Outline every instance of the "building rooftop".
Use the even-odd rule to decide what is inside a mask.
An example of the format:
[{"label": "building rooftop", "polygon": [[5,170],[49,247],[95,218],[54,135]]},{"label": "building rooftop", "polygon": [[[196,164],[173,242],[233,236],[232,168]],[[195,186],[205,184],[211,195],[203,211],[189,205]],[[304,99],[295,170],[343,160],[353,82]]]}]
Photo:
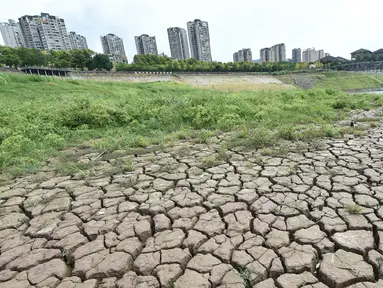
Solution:
[{"label": "building rooftop", "polygon": [[363,48],[360,49],[355,51],[350,54],[359,53],[366,52],[373,53],[371,51]]}]

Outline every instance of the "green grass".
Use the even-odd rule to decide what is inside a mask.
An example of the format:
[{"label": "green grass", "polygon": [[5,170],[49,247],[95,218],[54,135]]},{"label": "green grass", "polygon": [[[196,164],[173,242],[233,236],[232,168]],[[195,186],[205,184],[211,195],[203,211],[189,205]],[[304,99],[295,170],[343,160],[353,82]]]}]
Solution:
[{"label": "green grass", "polygon": [[356,215],[362,214],[363,210],[363,207],[362,207],[358,205],[354,204],[355,205],[347,205],[345,208],[345,209],[349,214]]},{"label": "green grass", "polygon": [[315,88],[333,89],[342,90],[364,89],[371,88],[378,88],[383,86],[382,82],[372,75],[359,73],[352,74],[350,73],[336,72],[334,73],[326,73],[324,78],[320,81],[316,83]]},{"label": "green grass", "polygon": [[[190,139],[198,143],[208,143],[209,138],[219,132],[238,130],[237,139],[245,141],[249,147],[258,148],[277,144],[280,139],[307,139],[325,136],[335,136],[339,133],[332,128],[332,121],[343,118],[350,109],[368,109],[383,103],[382,97],[375,95],[349,95],[341,92],[322,90],[300,91],[251,91],[229,92],[200,89],[178,83],[133,83],[72,80],[2,73],[0,84],[0,173],[7,172],[23,173],[37,171],[43,161],[68,147],[82,145],[92,150],[108,153],[118,149],[135,151],[151,145],[161,146],[179,139]],[[81,170],[86,167],[66,167],[68,171]],[[117,169],[130,169],[129,165],[124,166]]]},{"label": "green grass", "polygon": [[354,73],[340,72],[327,72],[323,73],[294,74],[283,75],[277,76],[278,79],[287,84],[295,85],[294,80],[296,78],[304,78],[313,79],[315,82],[314,88],[322,89],[339,90],[345,91],[350,90],[359,89],[378,88],[383,87],[383,75],[377,74]]}]

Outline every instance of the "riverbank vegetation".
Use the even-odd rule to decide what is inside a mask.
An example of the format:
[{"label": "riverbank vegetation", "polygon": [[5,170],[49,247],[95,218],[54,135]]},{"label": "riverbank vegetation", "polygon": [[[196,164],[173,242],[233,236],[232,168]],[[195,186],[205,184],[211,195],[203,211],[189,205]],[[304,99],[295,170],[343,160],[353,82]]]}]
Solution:
[{"label": "riverbank vegetation", "polygon": [[275,145],[282,139],[293,140],[308,140],[316,137],[341,136],[342,130],[334,127],[333,122],[346,116],[348,111],[355,109],[368,109],[383,105],[382,97],[378,95],[351,95],[330,89],[304,91],[300,90],[286,91],[246,91],[228,92],[196,88],[180,83],[137,83],[90,81],[10,74],[2,73],[0,79],[0,174],[4,172],[22,173],[38,170],[42,162],[63,149],[78,145],[84,145],[94,150],[107,153],[116,149],[130,150],[134,148],[155,145],[165,145],[181,139],[187,139],[198,142],[205,142],[216,133],[234,132],[240,139],[253,139],[247,144],[256,148]]}]

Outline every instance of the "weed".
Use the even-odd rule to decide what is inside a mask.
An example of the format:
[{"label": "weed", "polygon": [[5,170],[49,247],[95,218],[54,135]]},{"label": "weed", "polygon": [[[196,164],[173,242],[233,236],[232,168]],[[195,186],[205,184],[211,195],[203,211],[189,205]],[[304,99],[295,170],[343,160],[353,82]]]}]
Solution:
[{"label": "weed", "polygon": [[237,271],[239,275],[243,280],[246,288],[250,288],[251,287],[250,284],[250,271],[246,268],[240,268],[238,269],[237,270]]},{"label": "weed", "polygon": [[230,158],[230,156],[225,149],[221,147],[221,148],[217,150],[217,152],[220,158],[221,159],[227,163],[229,162]]},{"label": "weed", "polygon": [[298,167],[298,164],[295,164],[293,165],[289,167],[288,166],[288,171],[290,175],[295,175],[297,173],[299,165]]},{"label": "weed", "polygon": [[312,139],[309,143],[311,148],[314,150],[322,150],[324,146],[323,142],[319,139]]},{"label": "weed", "polygon": [[340,133],[342,136],[346,135],[350,135],[361,136],[366,135],[367,132],[364,130],[366,129],[360,126],[356,126],[358,127],[341,127],[340,132]]},{"label": "weed", "polygon": [[[163,145],[167,139],[187,139],[194,136],[194,142],[206,144],[219,131],[235,131],[229,147],[242,146],[252,149],[269,148],[274,149],[283,139],[292,140],[304,140],[327,136],[337,135],[337,130],[329,128],[334,121],[351,109],[369,109],[378,105],[376,95],[364,94],[357,97],[336,91],[335,84],[343,85],[343,78],[349,83],[372,83],[362,77],[352,77],[345,73],[336,73],[329,75],[317,75],[321,88],[334,90],[289,91],[258,90],[246,91],[230,88],[231,92],[195,88],[182,83],[138,83],[66,80],[54,78],[0,73],[1,77],[7,85],[0,85],[0,165],[1,173],[24,173],[38,170],[42,163],[66,147],[73,147],[86,143],[89,149],[109,152],[117,150],[123,150],[138,153],[155,145]],[[65,167],[66,171],[82,170],[82,167]],[[359,135],[365,133],[357,129],[349,132]],[[297,127],[309,127],[303,131],[298,132]],[[220,152],[222,160],[227,160],[226,156]],[[317,124],[317,129],[310,129]],[[277,154],[284,154],[280,149]]]},{"label": "weed", "polygon": [[366,117],[364,118],[359,118],[355,119],[357,123],[358,122],[374,122],[380,119],[371,117]]},{"label": "weed", "polygon": [[150,162],[155,162],[157,158],[156,157],[154,154],[151,154],[145,158]]},{"label": "weed", "polygon": [[346,211],[350,214],[356,215],[361,214],[362,214],[363,210],[363,207],[362,207],[358,205],[355,204],[351,205],[347,205],[345,208]]},{"label": "weed", "polygon": [[371,122],[370,125],[371,128],[375,128],[379,126],[379,123],[377,122]]},{"label": "weed", "polygon": [[253,167],[253,163],[249,161],[246,161],[245,164],[245,168],[250,169],[254,168]]},{"label": "weed", "polygon": [[126,157],[122,158],[118,158],[111,162],[112,166],[113,164],[114,169],[111,170],[113,170],[113,174],[121,174],[125,172],[130,172],[134,171],[134,166],[131,158],[129,157]]},{"label": "weed", "polygon": [[263,166],[265,164],[262,158],[263,157],[257,156],[254,161],[254,163],[255,163],[259,166]]},{"label": "weed", "polygon": [[202,167],[206,169],[211,168],[218,165],[222,164],[222,161],[219,156],[217,158],[217,155],[212,155],[203,159],[202,163]]},{"label": "weed", "polygon": [[60,162],[56,164],[55,169],[56,172],[63,175],[71,175],[80,174],[85,176],[93,166],[93,162],[84,163],[80,162],[66,162],[64,163]]},{"label": "weed", "polygon": [[169,160],[165,162],[162,166],[160,170],[160,171],[168,173],[170,173],[174,172],[175,169],[175,165]]}]

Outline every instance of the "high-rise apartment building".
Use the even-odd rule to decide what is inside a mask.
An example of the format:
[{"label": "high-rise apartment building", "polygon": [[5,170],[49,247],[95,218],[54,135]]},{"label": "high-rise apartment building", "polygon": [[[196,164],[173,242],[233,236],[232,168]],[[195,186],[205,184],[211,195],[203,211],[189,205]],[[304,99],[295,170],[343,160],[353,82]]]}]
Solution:
[{"label": "high-rise apartment building", "polygon": [[302,61],[305,62],[309,63],[318,61],[323,58],[325,57],[325,55],[324,50],[320,50],[316,51],[315,48],[310,48],[303,50],[302,57]]},{"label": "high-rise apartment building", "polygon": [[271,47],[272,53],[272,61],[270,62],[282,62],[286,61],[286,51],[285,44],[283,43],[279,44],[278,44]]},{"label": "high-rise apartment building", "polygon": [[70,50],[71,47],[64,20],[56,16],[50,15],[47,13],[41,13],[41,15],[29,16],[31,15],[26,15],[19,18],[20,27],[24,38],[26,47],[31,48],[36,48],[40,50],[44,50],[48,51],[53,50]]},{"label": "high-rise apartment building", "polygon": [[108,34],[100,37],[103,50],[103,53],[109,55],[110,58],[112,62],[127,62],[127,59],[124,47],[123,40],[114,34],[110,33]]},{"label": "high-rise apartment building", "polygon": [[137,54],[147,54],[158,55],[157,45],[155,36],[152,36],[152,37],[146,34],[144,34],[140,36],[135,36],[135,41],[137,50]]},{"label": "high-rise apartment building", "polygon": [[260,59],[261,63],[268,62],[272,62],[271,59],[272,61],[271,57],[272,59],[272,53],[271,48],[264,48],[260,50]]},{"label": "high-rise apartment building", "polygon": [[300,48],[296,48],[292,50],[292,62],[297,63],[303,62],[302,61],[302,55],[301,50]]},{"label": "high-rise apartment building", "polygon": [[260,58],[262,63],[265,62],[282,62],[286,61],[286,48],[284,43],[283,43],[272,46],[271,48],[264,48],[260,50]]},{"label": "high-rise apartment building", "polygon": [[238,62],[244,62],[244,51],[243,50],[239,50],[238,53]]},{"label": "high-rise apartment building", "polygon": [[19,23],[9,18],[8,23],[0,23],[0,31],[4,41],[5,46],[16,48],[25,46],[25,43],[24,38],[21,31]]},{"label": "high-rise apartment building", "polygon": [[81,50],[88,49],[87,41],[85,37],[76,33],[76,32],[70,32],[69,34],[69,38],[71,46],[72,49],[77,50]]},{"label": "high-rise apartment building", "polygon": [[318,50],[317,53],[317,59],[319,60],[325,57],[325,54],[323,48],[322,50]]},{"label": "high-rise apartment building", "polygon": [[239,52],[235,52],[233,55],[233,62],[239,62],[238,53]]},{"label": "high-rise apartment building", "polygon": [[168,35],[171,54],[172,59],[185,60],[190,58],[189,46],[186,30],[178,27],[172,27],[167,29]]},{"label": "high-rise apartment building", "polygon": [[243,49],[244,57],[244,62],[252,62],[253,60],[252,56],[252,52],[250,48],[246,48],[248,49]]},{"label": "high-rise apartment building", "polygon": [[190,44],[191,57],[201,61],[206,61],[211,62],[212,60],[209,29],[208,22],[199,20],[200,19],[194,19],[196,20],[187,22],[188,31]]},{"label": "high-rise apartment building", "polygon": [[237,52],[233,54],[233,58],[234,62],[252,62],[252,54],[251,49],[247,49],[243,48],[245,49],[240,50]]}]

